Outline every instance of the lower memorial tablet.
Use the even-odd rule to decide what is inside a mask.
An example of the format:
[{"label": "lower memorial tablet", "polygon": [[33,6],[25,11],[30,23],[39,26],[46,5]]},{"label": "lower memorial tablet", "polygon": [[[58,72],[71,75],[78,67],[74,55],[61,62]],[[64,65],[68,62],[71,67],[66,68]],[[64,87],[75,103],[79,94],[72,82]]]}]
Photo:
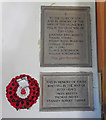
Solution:
[{"label": "lower memorial tablet", "polygon": [[90,111],[94,110],[93,99],[93,76],[92,72],[80,72],[78,73],[41,73],[41,88],[40,105],[40,111],[67,111],[71,110],[80,111]]}]

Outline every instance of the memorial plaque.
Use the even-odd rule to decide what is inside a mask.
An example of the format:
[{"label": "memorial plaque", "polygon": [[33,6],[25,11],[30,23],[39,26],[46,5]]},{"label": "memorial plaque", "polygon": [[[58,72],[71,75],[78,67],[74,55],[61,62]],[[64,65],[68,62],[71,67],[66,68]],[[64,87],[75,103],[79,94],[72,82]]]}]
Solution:
[{"label": "memorial plaque", "polygon": [[86,72],[81,72],[79,73],[41,73],[41,88],[40,105],[40,111],[65,111],[72,110],[79,111],[83,110],[85,111],[87,110],[92,111],[94,109],[93,100],[93,92],[92,73],[90,72],[84,73]]},{"label": "memorial plaque", "polygon": [[91,36],[90,11],[90,7],[72,7],[64,6],[66,7],[60,6],[42,6],[41,13],[41,66],[49,67],[54,66],[52,67],[61,66],[81,66],[85,67],[92,66],[91,44]]}]

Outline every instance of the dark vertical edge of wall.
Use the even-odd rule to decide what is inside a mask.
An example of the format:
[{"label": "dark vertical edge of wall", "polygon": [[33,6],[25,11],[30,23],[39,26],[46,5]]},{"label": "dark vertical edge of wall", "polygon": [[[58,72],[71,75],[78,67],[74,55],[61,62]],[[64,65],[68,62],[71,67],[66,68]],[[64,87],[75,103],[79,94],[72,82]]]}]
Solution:
[{"label": "dark vertical edge of wall", "polygon": [[104,111],[104,120],[106,120],[106,0],[104,3],[104,94],[105,92],[104,97],[104,109],[103,107]]}]

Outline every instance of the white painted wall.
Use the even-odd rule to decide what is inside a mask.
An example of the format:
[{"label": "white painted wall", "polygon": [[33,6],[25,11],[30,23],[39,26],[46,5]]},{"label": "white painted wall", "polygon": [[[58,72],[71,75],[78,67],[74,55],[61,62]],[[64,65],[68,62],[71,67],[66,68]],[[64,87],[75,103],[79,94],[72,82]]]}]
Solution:
[{"label": "white painted wall", "polygon": [[0,2],[0,27],[1,25],[0,30],[0,120],[2,117],[2,4]]},{"label": "white painted wall", "polygon": [[[52,67],[48,68],[48,67],[44,68],[40,68],[40,58],[39,60],[40,54],[39,56],[40,48],[38,42],[40,39],[40,21],[41,5],[50,5],[53,3],[46,3],[48,2],[42,3],[36,3],[38,2],[32,3],[14,3],[10,2],[12,3],[3,3],[3,20],[3,33],[2,38],[3,36],[3,42],[2,46],[3,50],[3,54],[2,65],[3,65],[2,74],[3,78],[2,79],[2,102],[3,100],[2,105],[3,105],[2,110],[2,114],[3,118],[26,118],[52,118],[50,117],[57,118],[100,118],[101,116],[101,108],[99,102],[98,83],[97,70],[97,66],[96,37],[96,33],[95,12],[95,3],[88,2],[84,3],[80,2],[66,3],[67,2],[61,3],[60,2],[53,4],[56,6],[90,6],[91,8],[91,25],[92,45],[92,50],[93,56],[92,54],[93,67],[91,68],[67,67],[61,67],[55,68],[57,67]],[[73,111],[57,112],[39,112],[39,101],[35,104],[33,106],[30,110],[21,110],[17,111],[12,107],[11,106],[7,100],[5,94],[6,87],[11,80],[11,78],[12,78],[23,73],[28,74],[35,78],[39,81],[40,77],[40,72],[73,72],[86,71],[84,72],[92,71],[93,73],[94,98],[94,106],[95,110],[93,111]]]}]

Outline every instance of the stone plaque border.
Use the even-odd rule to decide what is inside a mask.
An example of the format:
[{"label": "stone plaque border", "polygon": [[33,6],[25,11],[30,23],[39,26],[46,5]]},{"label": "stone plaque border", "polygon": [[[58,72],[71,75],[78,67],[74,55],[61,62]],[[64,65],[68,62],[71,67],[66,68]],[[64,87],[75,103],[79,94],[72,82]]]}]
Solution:
[{"label": "stone plaque border", "polygon": [[[41,89],[40,93],[41,91],[40,96],[40,111],[50,112],[51,111],[93,111],[94,109],[94,103],[93,88],[93,73],[91,72],[66,72],[68,73],[64,72],[53,72],[55,73],[51,72],[41,72],[40,75],[40,85]],[[43,79],[44,81],[43,77],[46,76],[46,77],[49,76],[65,76],[63,77],[68,76],[77,76],[75,77],[80,76],[88,76],[88,92],[89,90],[88,94],[89,98],[88,96],[89,100],[88,99],[89,103],[88,107],[86,106],[85,108],[84,106],[80,107],[70,107],[72,106],[68,107],[53,107],[55,108],[51,107],[47,107],[43,108]]]},{"label": "stone plaque border", "polygon": [[[63,67],[61,66],[66,67],[70,67],[68,66],[75,67],[92,67],[92,54],[91,39],[91,28],[90,13],[90,8],[89,6],[85,7],[77,6],[41,6],[41,35],[40,50],[40,66],[43,67]],[[44,38],[45,40],[44,35],[44,31],[45,33],[44,28],[44,22],[45,20],[44,15],[44,11],[46,10],[75,10],[84,11],[84,9],[87,13],[87,18],[88,16],[87,22],[88,30],[88,34],[87,39],[88,37],[87,41],[88,39],[88,63],[84,64],[78,64],[80,63],[76,64],[71,64],[73,63],[69,64],[65,63],[66,64],[45,64],[44,61],[44,46],[45,48],[44,43],[45,42]]]}]

